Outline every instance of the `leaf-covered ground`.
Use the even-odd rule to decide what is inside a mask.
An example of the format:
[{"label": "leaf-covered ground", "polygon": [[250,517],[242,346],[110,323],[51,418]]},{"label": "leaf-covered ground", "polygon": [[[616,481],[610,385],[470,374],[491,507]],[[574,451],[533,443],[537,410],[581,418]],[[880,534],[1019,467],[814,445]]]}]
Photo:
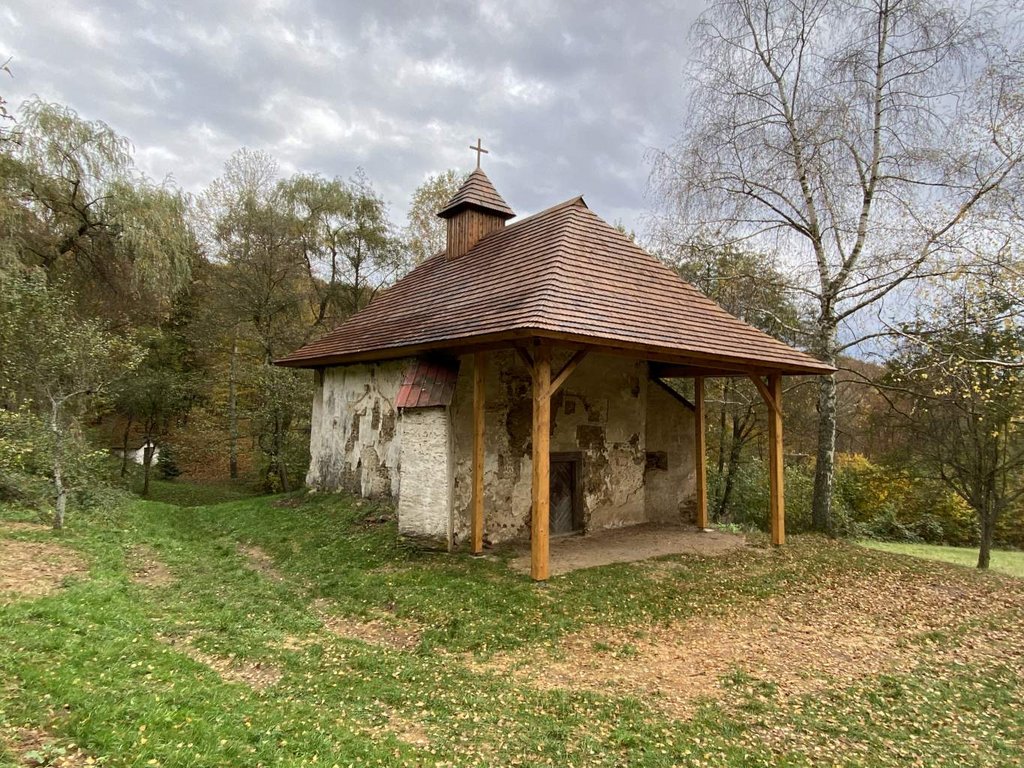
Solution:
[{"label": "leaf-covered ground", "polygon": [[[400,543],[386,510],[340,497],[276,497],[194,507],[138,501],[91,520],[76,518],[62,536],[36,526],[0,523],[0,553],[45,551],[46,588],[0,594],[0,765],[222,766],[253,765],[504,766],[1017,765],[1024,761],[1024,581],[806,537],[778,550],[755,546],[713,557],[679,556],[573,572],[540,586],[507,568],[512,552],[483,559],[420,552]],[[68,577],[51,572],[64,563]]]}]

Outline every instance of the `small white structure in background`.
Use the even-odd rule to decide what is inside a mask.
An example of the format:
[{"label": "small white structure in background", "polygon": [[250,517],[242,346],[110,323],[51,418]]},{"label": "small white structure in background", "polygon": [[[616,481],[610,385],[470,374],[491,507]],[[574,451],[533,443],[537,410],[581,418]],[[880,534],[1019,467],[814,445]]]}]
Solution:
[{"label": "small white structure in background", "polygon": [[[156,444],[151,441],[147,441],[142,446],[137,449],[131,449],[127,451],[128,460],[140,465],[144,465],[145,461],[145,452],[148,447],[152,449],[151,467],[158,462],[160,448]],[[124,455],[123,449],[118,448],[113,448],[110,452],[115,456],[121,459]]]}]

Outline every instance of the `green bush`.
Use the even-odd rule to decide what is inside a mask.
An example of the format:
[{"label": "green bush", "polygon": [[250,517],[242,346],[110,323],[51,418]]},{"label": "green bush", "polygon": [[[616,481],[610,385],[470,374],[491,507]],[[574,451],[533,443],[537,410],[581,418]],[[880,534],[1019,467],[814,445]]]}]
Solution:
[{"label": "green bush", "polygon": [[834,503],[848,510],[853,534],[888,540],[967,546],[977,543],[977,524],[975,514],[961,499],[940,482],[916,476],[907,469],[875,464],[857,453],[838,456]]},{"label": "green bush", "polygon": [[[43,420],[26,407],[16,410],[0,410],[0,500],[27,509],[33,510],[45,518],[52,511],[54,500],[52,473],[54,443],[52,434]],[[65,436],[66,442],[61,453],[63,474],[68,494],[68,509],[74,511],[91,510],[109,505],[109,494],[114,492],[109,480],[109,458],[105,452],[94,450],[79,431],[72,429]]]},{"label": "green bush", "polygon": [[176,450],[169,444],[160,446],[157,462],[157,468],[161,478],[167,480],[172,480],[183,473],[176,463]]},{"label": "green bush", "polygon": [[[769,528],[769,484],[767,466],[759,459],[754,458],[744,462],[735,471],[730,505],[721,523],[738,525],[743,528],[765,530]],[[805,532],[811,529],[811,505],[813,494],[813,477],[797,464],[784,467],[784,490],[786,510],[786,530],[795,533]],[[713,494],[720,494],[721,479],[713,476],[709,485]]]},{"label": "green bush", "polygon": [[[850,538],[865,536],[875,539],[968,546],[977,543],[977,522],[973,511],[958,497],[937,481],[919,478],[906,470],[873,463],[859,455],[839,455],[832,504],[833,531],[836,535]],[[768,478],[766,465],[759,459],[752,457],[735,470],[730,506],[719,522],[763,530],[768,529]],[[798,534],[812,529],[813,465],[792,464],[786,466],[784,475],[787,531]],[[1001,530],[1007,540],[1017,536],[1024,545],[1024,516],[1006,519]],[[720,495],[723,479],[712,475],[709,485],[713,498]]]}]

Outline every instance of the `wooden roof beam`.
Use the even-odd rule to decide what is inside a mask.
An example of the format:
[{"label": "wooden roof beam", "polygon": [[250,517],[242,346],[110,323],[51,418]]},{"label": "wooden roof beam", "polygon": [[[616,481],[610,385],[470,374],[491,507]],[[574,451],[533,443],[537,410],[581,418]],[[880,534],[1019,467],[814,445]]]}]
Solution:
[{"label": "wooden roof beam", "polygon": [[577,350],[552,380],[550,386],[550,393],[552,394],[556,392],[582,361],[588,355],[588,350],[584,349]]}]

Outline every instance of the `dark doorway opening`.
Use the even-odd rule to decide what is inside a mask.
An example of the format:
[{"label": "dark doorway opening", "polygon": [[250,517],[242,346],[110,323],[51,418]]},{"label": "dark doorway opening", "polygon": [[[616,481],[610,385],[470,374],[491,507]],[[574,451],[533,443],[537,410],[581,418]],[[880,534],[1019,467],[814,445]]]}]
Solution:
[{"label": "dark doorway opening", "polygon": [[549,529],[551,535],[569,534],[581,531],[583,527],[581,474],[582,456],[578,453],[552,453],[550,461],[550,498]]}]

